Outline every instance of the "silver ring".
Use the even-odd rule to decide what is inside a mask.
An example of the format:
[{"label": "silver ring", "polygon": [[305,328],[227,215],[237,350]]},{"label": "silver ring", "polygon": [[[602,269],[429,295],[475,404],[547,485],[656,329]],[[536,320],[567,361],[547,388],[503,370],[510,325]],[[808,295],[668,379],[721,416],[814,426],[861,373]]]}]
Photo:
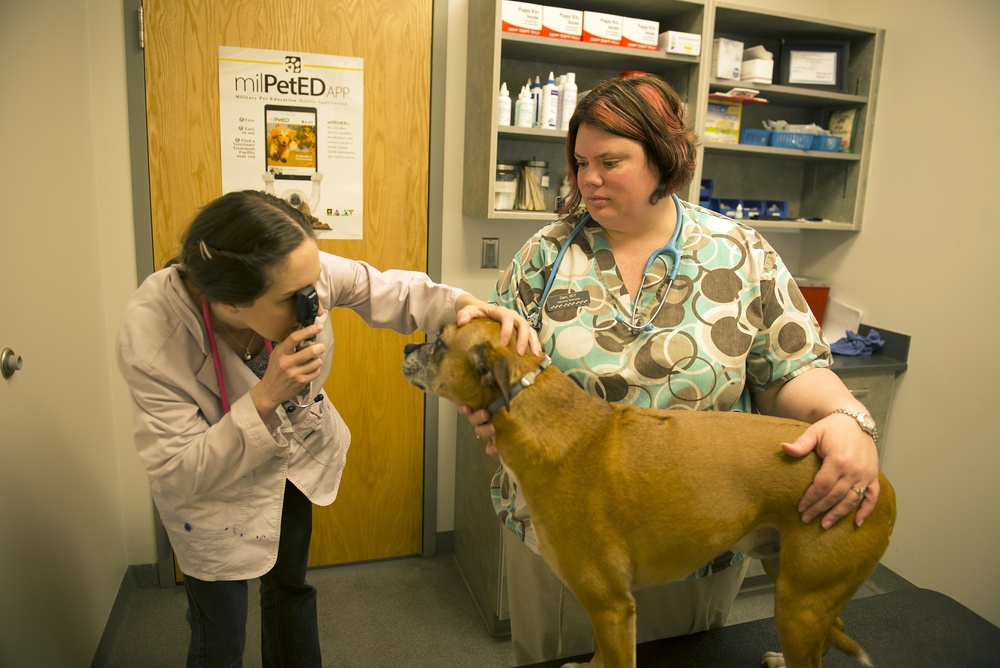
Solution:
[{"label": "silver ring", "polygon": [[851,490],[856,493],[859,497],[860,498],[864,498],[864,497],[866,493],[866,488],[851,487]]}]

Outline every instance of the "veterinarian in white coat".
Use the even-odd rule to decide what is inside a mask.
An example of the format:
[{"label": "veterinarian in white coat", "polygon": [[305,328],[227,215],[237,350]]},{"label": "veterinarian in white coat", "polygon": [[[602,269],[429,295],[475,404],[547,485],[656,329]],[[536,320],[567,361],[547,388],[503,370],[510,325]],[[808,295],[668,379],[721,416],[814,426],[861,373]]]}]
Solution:
[{"label": "veterinarian in white coat", "polygon": [[[814,423],[787,451],[798,456],[815,449],[825,462],[799,507],[806,522],[823,513],[826,527],[857,508],[856,522],[865,519],[878,498],[876,433],[849,413],[868,414],[829,367],[830,348],[781,259],[757,231],[679,199],[673,194],[691,183],[697,140],[685,121],[682,100],[659,78],[647,75],[602,81],[580,102],[570,122],[567,147],[571,191],[562,219],[542,229],[525,243],[497,285],[491,301],[520,311],[540,329],[540,341],[556,365],[592,394],[606,400],[660,408],[755,411]],[[504,526],[509,608],[515,657],[520,665],[593,652],[591,626],[578,603],[552,574],[538,553],[528,507],[518,493],[516,482],[502,467],[491,485],[495,508]],[[727,553],[707,564],[686,580],[636,593],[638,641],[686,634],[724,625],[746,569],[742,554]],[[468,416],[480,438],[492,438],[485,410]]]},{"label": "veterinarian in white coat", "polygon": [[[407,334],[417,328],[435,333],[443,323],[482,315],[502,321],[508,336],[516,325],[522,350],[534,336],[526,322],[510,310],[484,303],[459,290],[434,283],[424,274],[407,271],[378,271],[371,266],[318,251],[309,219],[280,198],[253,190],[226,194],[202,208],[186,232],[178,261],[148,277],[128,303],[117,341],[117,360],[134,402],[136,448],[149,476],[153,496],[183,574],[189,603],[188,619],[192,630],[188,666],[242,665],[247,613],[247,580],[260,576],[263,665],[321,666],[315,590],[305,579],[312,524],[312,504],[329,505],[336,497],[350,442],[350,431],[322,389],[329,373],[334,348],[327,310],[348,307],[374,327],[388,327]],[[314,325],[301,328],[294,308],[300,291],[316,317]]]}]

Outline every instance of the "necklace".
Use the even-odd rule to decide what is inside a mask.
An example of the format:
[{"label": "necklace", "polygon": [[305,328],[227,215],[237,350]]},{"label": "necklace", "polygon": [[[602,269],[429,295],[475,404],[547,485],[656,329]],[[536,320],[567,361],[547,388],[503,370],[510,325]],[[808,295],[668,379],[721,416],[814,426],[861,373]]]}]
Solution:
[{"label": "necklace", "polygon": [[257,333],[255,332],[247,345],[242,344],[232,333],[221,319],[218,322],[223,328],[225,332],[229,335],[230,339],[240,346],[244,348],[244,355],[243,356],[245,361],[249,361],[253,358],[253,354],[249,351],[253,345],[257,337]]}]

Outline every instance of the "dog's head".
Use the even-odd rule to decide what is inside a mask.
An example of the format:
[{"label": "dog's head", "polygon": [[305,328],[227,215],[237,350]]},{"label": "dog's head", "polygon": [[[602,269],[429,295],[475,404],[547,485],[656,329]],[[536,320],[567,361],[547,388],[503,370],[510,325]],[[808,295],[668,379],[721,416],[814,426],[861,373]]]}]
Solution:
[{"label": "dog's head", "polygon": [[294,133],[290,128],[280,127],[274,127],[269,132],[269,139],[282,148],[290,145],[294,137]]},{"label": "dog's head", "polygon": [[543,357],[531,355],[519,356],[516,351],[514,337],[506,347],[499,344],[500,324],[492,320],[480,318],[460,327],[454,324],[445,325],[435,340],[422,344],[410,344],[406,346],[402,369],[407,381],[424,391],[450,400],[457,404],[466,404],[477,410],[485,407],[501,396],[508,410],[510,386],[536,367]]}]

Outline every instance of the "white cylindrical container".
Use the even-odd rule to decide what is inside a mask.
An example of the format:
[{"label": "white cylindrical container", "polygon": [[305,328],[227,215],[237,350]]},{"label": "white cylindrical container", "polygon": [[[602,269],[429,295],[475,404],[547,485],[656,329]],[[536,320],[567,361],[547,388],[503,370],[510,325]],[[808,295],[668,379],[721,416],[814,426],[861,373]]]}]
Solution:
[{"label": "white cylindrical container", "polygon": [[541,106],[539,112],[539,127],[550,129],[557,129],[558,125],[559,95],[559,91],[555,82],[554,73],[550,72],[547,82],[542,90],[541,101]]},{"label": "white cylindrical container", "polygon": [[534,106],[527,86],[522,86],[521,91],[515,104],[514,117],[514,124],[519,127],[532,127],[534,120]]},{"label": "white cylindrical container", "polygon": [[507,87],[505,82],[502,82],[497,104],[498,118],[498,125],[503,126],[511,126],[511,101]]},{"label": "white cylindrical container", "polygon": [[568,130],[570,120],[575,110],[578,91],[575,79],[575,73],[571,72],[566,74],[566,80],[564,83],[562,96],[560,100],[560,124],[559,129],[564,130]]}]

